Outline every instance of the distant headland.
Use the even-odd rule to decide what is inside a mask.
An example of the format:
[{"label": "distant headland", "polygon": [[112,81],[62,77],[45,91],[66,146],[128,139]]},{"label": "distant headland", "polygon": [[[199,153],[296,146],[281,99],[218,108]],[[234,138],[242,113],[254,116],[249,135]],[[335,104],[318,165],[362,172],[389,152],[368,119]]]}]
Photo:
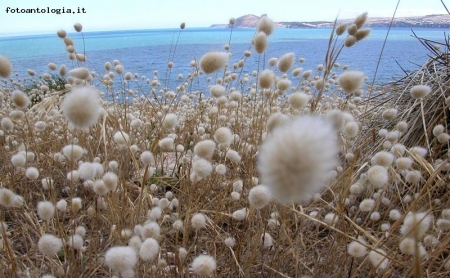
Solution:
[{"label": "distant headland", "polygon": [[[404,27],[427,28],[450,28],[450,15],[446,14],[435,14],[423,16],[395,18],[391,27]],[[334,23],[333,21],[315,21],[309,22],[298,21],[294,22],[276,22],[276,27],[281,28],[323,28],[332,27]],[[255,28],[260,17],[252,14],[248,14],[235,19],[236,21],[233,27],[236,28]],[[389,27],[391,20],[389,17],[370,17],[370,15],[366,22],[366,27]],[[212,28],[230,28],[230,24],[214,24],[209,27]],[[352,22],[354,19],[345,19],[343,20],[338,20],[338,23]]]}]

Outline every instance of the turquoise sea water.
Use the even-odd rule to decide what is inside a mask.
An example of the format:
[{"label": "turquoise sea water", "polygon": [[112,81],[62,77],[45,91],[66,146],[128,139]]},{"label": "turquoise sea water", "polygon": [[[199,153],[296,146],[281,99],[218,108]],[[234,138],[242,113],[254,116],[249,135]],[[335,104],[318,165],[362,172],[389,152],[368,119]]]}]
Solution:
[{"label": "turquoise sea water", "polygon": [[[158,70],[162,78],[169,60],[169,52],[172,48],[172,55],[180,29],[161,29],[159,30],[142,30],[95,32],[84,32],[84,41],[81,33],[72,33],[68,35],[74,40],[77,52],[81,53],[85,52],[88,59],[87,67],[103,74],[103,66],[106,61],[120,60],[126,71],[152,77],[154,70]],[[0,54],[9,58],[13,64],[15,72],[24,77],[27,69],[33,69],[39,74],[48,72],[47,63],[66,64],[69,68],[76,67],[68,58],[63,41],[54,34],[47,35],[0,37]],[[331,29],[277,29],[269,38],[269,46],[265,56],[267,67],[267,60],[272,57],[278,57],[288,52],[294,52],[297,58],[304,57],[306,62],[294,66],[306,69],[315,69],[317,65],[323,64]],[[391,29],[376,79],[377,83],[387,82],[404,75],[402,69],[397,65],[396,60],[405,70],[413,70],[426,61],[428,52],[412,34],[411,29]],[[229,42],[231,29],[192,28],[181,31],[173,59],[172,80],[180,73],[186,76],[190,71],[189,62],[193,59],[199,59],[205,53],[212,50],[223,50],[223,46]],[[341,65],[349,65],[351,69],[364,71],[368,77],[372,80],[387,29],[372,29],[369,37],[350,48],[344,48],[338,60]],[[255,32],[255,29],[234,29],[231,36],[230,49],[233,55],[231,59],[232,64],[243,58],[243,52],[251,47],[251,40]],[[440,42],[444,41],[444,29],[416,29],[415,32],[421,37]],[[243,71],[249,73],[257,68],[258,59],[264,60],[253,52]]]}]

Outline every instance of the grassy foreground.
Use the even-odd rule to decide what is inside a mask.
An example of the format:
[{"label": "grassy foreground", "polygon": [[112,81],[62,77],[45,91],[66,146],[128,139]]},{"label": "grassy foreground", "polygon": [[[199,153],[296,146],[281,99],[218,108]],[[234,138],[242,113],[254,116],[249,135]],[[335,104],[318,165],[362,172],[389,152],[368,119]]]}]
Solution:
[{"label": "grassy foreground", "polygon": [[[423,40],[435,54],[425,65],[398,82],[376,88],[361,72],[351,71],[335,62],[342,51],[350,51],[371,32],[363,26],[368,14],[361,14],[352,24],[335,26],[331,33],[328,50],[323,64],[309,70],[300,68],[302,60],[289,53],[277,58],[266,58],[264,54],[274,27],[270,19],[263,16],[248,51],[230,58],[233,46],[225,45],[224,52],[212,52],[191,63],[192,71],[188,76],[176,76],[180,81],[177,88],[166,88],[166,79],[176,71],[170,58],[164,80],[157,71],[152,78],[126,72],[126,66],[117,61],[105,63],[104,73],[92,73],[86,58],[62,29],[57,34],[64,41],[72,66],[49,64],[49,73],[36,74],[31,68],[26,79],[11,76],[11,62],[0,55],[0,277],[370,277],[448,277],[450,273],[449,122],[450,94],[448,44],[437,46]],[[259,55],[259,63],[252,74],[242,74],[242,67],[250,55]],[[204,91],[190,91],[192,84],[203,86]],[[82,25],[75,24],[75,30],[82,33]]]}]

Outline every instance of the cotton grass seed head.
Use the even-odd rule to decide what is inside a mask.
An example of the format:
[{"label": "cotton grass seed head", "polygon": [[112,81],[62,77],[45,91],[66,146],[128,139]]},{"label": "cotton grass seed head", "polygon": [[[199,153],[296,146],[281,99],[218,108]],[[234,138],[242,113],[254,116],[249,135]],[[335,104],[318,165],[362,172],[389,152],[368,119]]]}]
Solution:
[{"label": "cotton grass seed head", "polygon": [[272,198],[272,194],[267,186],[262,185],[258,185],[254,187],[249,191],[248,199],[249,199],[250,206],[255,208],[257,209],[261,209],[268,205],[271,202]]},{"label": "cotton grass seed head", "polygon": [[291,108],[294,109],[302,109],[306,107],[309,103],[310,99],[310,96],[302,92],[298,92],[291,94],[288,98],[288,102]]},{"label": "cotton grass seed head", "polygon": [[105,255],[105,264],[109,267],[114,271],[121,272],[128,270],[133,269],[136,264],[138,260],[136,251],[132,247],[126,246],[116,246],[108,249]]},{"label": "cotton grass seed head", "polygon": [[271,19],[265,15],[261,17],[257,25],[257,28],[258,32],[263,32],[268,36],[269,36],[273,33],[275,25],[272,19]]},{"label": "cotton grass seed head", "polygon": [[223,68],[225,68],[228,62],[229,58],[229,54],[225,52],[207,52],[200,60],[200,67],[204,73],[208,74],[213,73]]},{"label": "cotton grass seed head", "polygon": [[200,255],[194,259],[192,263],[192,268],[194,273],[201,276],[211,276],[213,275],[215,270],[216,270],[216,261],[212,256],[206,255]]},{"label": "cotton grass seed head", "polygon": [[0,77],[6,78],[10,76],[11,73],[13,68],[11,62],[5,57],[0,55]]},{"label": "cotton grass seed head", "polygon": [[76,87],[69,93],[65,97],[63,102],[61,106],[63,114],[70,123],[79,128],[88,128],[97,122],[99,117],[100,105],[100,99],[97,92],[93,87],[87,86],[82,86],[80,87]]},{"label": "cotton grass seed head", "polygon": [[30,102],[28,95],[23,92],[19,90],[14,90],[11,95],[11,100],[16,107],[21,108],[25,108],[29,106]]},{"label": "cotton grass seed head", "polygon": [[292,122],[276,129],[271,137],[264,142],[260,149],[258,159],[258,169],[261,174],[263,182],[271,189],[275,198],[283,202],[301,202],[309,198],[312,193],[320,192],[326,185],[327,178],[329,173],[337,164],[337,160],[336,156],[338,151],[333,127],[327,122],[318,117],[312,116],[304,116]]},{"label": "cotton grass seed head", "polygon": [[31,179],[32,180],[36,180],[39,176],[39,170],[37,168],[33,167],[28,167],[26,170],[25,174],[27,178]]},{"label": "cotton grass seed head", "polygon": [[411,237],[417,240],[421,240],[430,226],[433,219],[432,215],[425,212],[419,213],[413,212],[409,212],[403,220],[403,224],[400,229],[401,234],[407,237]]},{"label": "cotton grass seed head", "polygon": [[286,72],[291,68],[295,61],[295,54],[292,52],[284,54],[281,58],[280,56],[280,58],[277,65],[280,72]]},{"label": "cotton grass seed head", "polygon": [[174,139],[170,137],[166,137],[166,138],[161,139],[158,143],[159,146],[163,152],[169,152],[174,150]]},{"label": "cotton grass seed head", "polygon": [[214,134],[214,139],[217,143],[222,144],[224,144],[229,145],[233,138],[233,136],[230,129],[226,127],[221,127],[217,129]]},{"label": "cotton grass seed head", "polygon": [[82,156],[84,152],[84,149],[81,147],[77,145],[72,144],[70,145],[66,145],[63,149],[63,155],[70,161],[78,161]]},{"label": "cotton grass seed head", "polygon": [[387,184],[389,180],[388,170],[384,167],[379,165],[375,165],[370,168],[367,173],[369,182],[376,188],[380,189],[384,188]]},{"label": "cotton grass seed head", "polygon": [[393,163],[395,157],[394,156],[392,153],[384,151],[379,151],[381,152],[376,153],[372,159],[371,161],[372,165],[379,165],[384,167],[387,168]]},{"label": "cotton grass seed head", "polygon": [[205,159],[210,159],[212,156],[214,152],[216,145],[217,144],[213,141],[208,139],[209,140],[204,140],[197,143],[194,148],[194,154],[198,156]]},{"label": "cotton grass seed head", "polygon": [[139,251],[139,256],[142,260],[146,262],[150,262],[154,261],[157,257],[159,253],[159,248],[160,250],[159,244],[155,239],[151,238],[147,238],[140,246]]},{"label": "cotton grass seed head", "polygon": [[59,250],[63,247],[63,244],[61,239],[53,235],[49,234],[45,234],[39,239],[38,244],[38,248],[40,252],[49,257],[54,257]]},{"label": "cotton grass seed head", "polygon": [[361,258],[367,255],[367,247],[364,246],[364,245],[357,241],[353,241],[348,245],[347,250],[348,254],[353,257],[356,258]]},{"label": "cotton grass seed head", "polygon": [[162,124],[165,129],[171,130],[175,128],[178,123],[178,119],[177,115],[173,113],[170,113],[165,116],[165,117]]},{"label": "cotton grass seed head", "polygon": [[338,83],[344,93],[349,94],[351,94],[357,90],[357,89],[361,88],[364,82],[365,76],[363,72],[357,71],[345,71],[345,72],[341,74],[338,78]]},{"label": "cotton grass seed head", "polygon": [[267,48],[268,44],[268,40],[267,35],[263,32],[258,32],[253,39],[253,43],[255,50],[258,54],[261,54],[265,52]]},{"label": "cotton grass seed head", "polygon": [[416,99],[422,99],[431,93],[431,87],[427,85],[415,85],[410,89],[410,93],[413,98]]},{"label": "cotton grass seed head", "polygon": [[42,201],[38,203],[37,209],[37,213],[40,219],[44,220],[45,221],[51,220],[53,217],[55,212],[55,208],[51,201]]},{"label": "cotton grass seed head", "polygon": [[90,76],[90,72],[88,68],[83,67],[79,67],[74,69],[70,71],[69,70],[69,75],[73,77],[78,79],[85,80],[89,78]]},{"label": "cotton grass seed head", "polygon": [[206,227],[206,216],[202,213],[197,213],[193,215],[191,219],[191,226],[195,229],[197,230],[202,229]]},{"label": "cotton grass seed head", "polygon": [[201,179],[202,179],[208,176],[212,171],[212,166],[210,162],[202,158],[199,158],[195,160],[192,167],[194,173]]},{"label": "cotton grass seed head", "polygon": [[382,270],[386,268],[387,267],[389,263],[389,259],[387,259],[386,255],[387,255],[385,251],[381,249],[377,249],[369,252],[368,256],[369,260],[373,266],[377,268],[377,270]]},{"label": "cotton grass seed head", "polygon": [[270,89],[273,84],[275,79],[275,75],[273,71],[268,69],[266,69],[259,74],[258,79],[258,83],[261,88],[266,89]]}]

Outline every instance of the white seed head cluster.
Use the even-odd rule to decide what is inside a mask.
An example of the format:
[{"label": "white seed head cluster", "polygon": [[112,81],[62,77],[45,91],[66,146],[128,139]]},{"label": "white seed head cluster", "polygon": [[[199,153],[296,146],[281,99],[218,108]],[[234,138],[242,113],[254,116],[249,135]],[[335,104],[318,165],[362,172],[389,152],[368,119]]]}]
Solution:
[{"label": "white seed head cluster", "polygon": [[70,123],[79,128],[87,128],[91,126],[96,123],[99,117],[100,109],[100,99],[97,92],[93,87],[87,86],[75,87],[70,93],[68,93],[65,97],[63,102],[61,106],[63,113],[66,118]]},{"label": "white seed head cluster", "polygon": [[229,54],[225,52],[209,52],[204,55],[200,60],[199,64],[204,73],[208,74],[213,73],[223,68],[225,68],[228,62],[229,58]]},{"label": "white seed head cluster", "polygon": [[328,122],[324,121],[318,117],[310,116],[304,116],[292,122],[276,129],[274,133],[262,146],[259,153],[258,162],[258,168],[261,174],[263,182],[270,188],[274,195],[274,198],[284,202],[301,202],[310,198],[313,193],[319,192],[325,188],[327,178],[330,172],[337,164],[336,156],[338,151],[335,135],[333,128]]},{"label": "white seed head cluster", "polygon": [[211,276],[213,275],[215,270],[216,270],[216,261],[212,256],[206,255],[200,255],[195,258],[194,259],[192,263],[192,268],[194,273],[201,276]]}]

